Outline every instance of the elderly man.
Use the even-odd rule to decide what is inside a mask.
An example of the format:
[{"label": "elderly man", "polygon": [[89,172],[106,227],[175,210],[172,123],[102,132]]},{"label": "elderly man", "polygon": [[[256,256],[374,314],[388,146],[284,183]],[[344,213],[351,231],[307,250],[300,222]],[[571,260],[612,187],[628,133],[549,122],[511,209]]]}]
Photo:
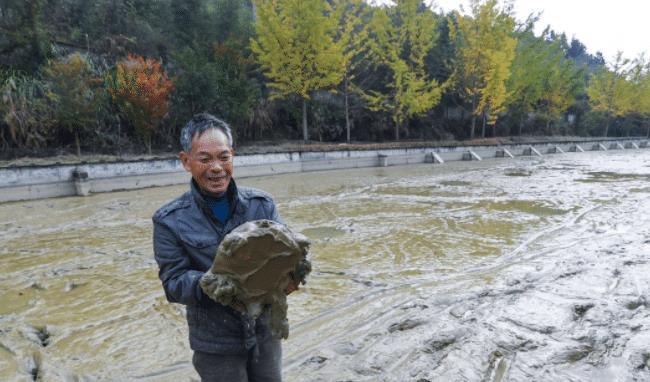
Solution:
[{"label": "elderly man", "polygon": [[245,222],[260,219],[267,219],[281,222],[271,195],[255,189],[238,187],[233,179],[233,158],[234,154],[231,130],[227,124],[211,115],[204,113],[194,116],[182,131],[180,140],[182,148],[179,156],[183,166],[192,176],[190,190],[158,210],[153,217],[154,228],[153,241],[155,258],[159,266],[159,275],[168,301],[186,305],[186,315],[189,328],[190,347],[194,351],[193,364],[203,381],[281,381],[281,341],[272,338],[268,326],[268,314],[262,314],[256,321],[230,307],[219,304],[205,295],[199,284],[201,276],[211,267],[217,248],[226,234]]}]

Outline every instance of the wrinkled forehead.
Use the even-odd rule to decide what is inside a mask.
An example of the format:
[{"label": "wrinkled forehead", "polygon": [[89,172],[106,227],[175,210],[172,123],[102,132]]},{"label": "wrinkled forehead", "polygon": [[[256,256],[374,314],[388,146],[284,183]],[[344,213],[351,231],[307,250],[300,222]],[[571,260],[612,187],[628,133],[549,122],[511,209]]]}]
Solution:
[{"label": "wrinkled forehead", "polygon": [[192,139],[192,151],[194,152],[205,151],[212,152],[229,151],[231,148],[228,141],[228,138],[225,133],[218,129],[209,129],[203,132],[195,134]]}]

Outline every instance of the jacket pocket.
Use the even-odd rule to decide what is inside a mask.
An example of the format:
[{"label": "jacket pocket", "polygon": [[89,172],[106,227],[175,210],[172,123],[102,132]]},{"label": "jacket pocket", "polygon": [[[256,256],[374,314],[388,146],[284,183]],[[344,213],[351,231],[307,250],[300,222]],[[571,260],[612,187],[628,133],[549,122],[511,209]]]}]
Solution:
[{"label": "jacket pocket", "polygon": [[181,232],[179,234],[180,239],[187,253],[192,260],[195,269],[205,272],[211,267],[219,245],[220,239],[217,234],[213,233],[189,232]]},{"label": "jacket pocket", "polygon": [[179,234],[180,238],[185,244],[190,246],[194,248],[201,249],[208,247],[215,246],[220,242],[218,235],[214,234],[207,233],[201,232],[185,232],[181,231]]}]

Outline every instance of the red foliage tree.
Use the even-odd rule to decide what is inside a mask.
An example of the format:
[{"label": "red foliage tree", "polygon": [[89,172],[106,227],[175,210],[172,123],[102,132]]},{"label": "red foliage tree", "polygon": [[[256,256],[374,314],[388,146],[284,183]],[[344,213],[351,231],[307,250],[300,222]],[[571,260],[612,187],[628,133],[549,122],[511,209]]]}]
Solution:
[{"label": "red foliage tree", "polygon": [[161,67],[161,62],[130,54],[128,58],[117,63],[115,73],[107,75],[107,87],[113,101],[124,118],[128,120],[144,138],[149,154],[151,154],[151,137],[161,121],[168,114],[170,94],[174,86],[174,82]]}]

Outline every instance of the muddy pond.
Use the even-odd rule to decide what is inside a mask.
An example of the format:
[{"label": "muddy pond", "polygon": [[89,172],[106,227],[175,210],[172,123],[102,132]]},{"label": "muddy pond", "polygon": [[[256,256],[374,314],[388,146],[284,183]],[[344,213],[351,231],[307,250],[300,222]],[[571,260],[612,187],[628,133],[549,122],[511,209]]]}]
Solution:
[{"label": "muddy pond", "polygon": [[[574,153],[533,158],[501,159],[283,175],[239,180],[239,184],[261,188],[273,194],[284,221],[313,240],[311,255],[314,269],[305,288],[289,296],[290,336],[283,348],[285,381],[650,381],[650,150],[619,151]],[[192,368],[183,308],[165,301],[152,253],[150,217],[159,206],[185,191],[186,186],[169,187],[0,205],[0,381],[180,381],[199,380]]]}]

